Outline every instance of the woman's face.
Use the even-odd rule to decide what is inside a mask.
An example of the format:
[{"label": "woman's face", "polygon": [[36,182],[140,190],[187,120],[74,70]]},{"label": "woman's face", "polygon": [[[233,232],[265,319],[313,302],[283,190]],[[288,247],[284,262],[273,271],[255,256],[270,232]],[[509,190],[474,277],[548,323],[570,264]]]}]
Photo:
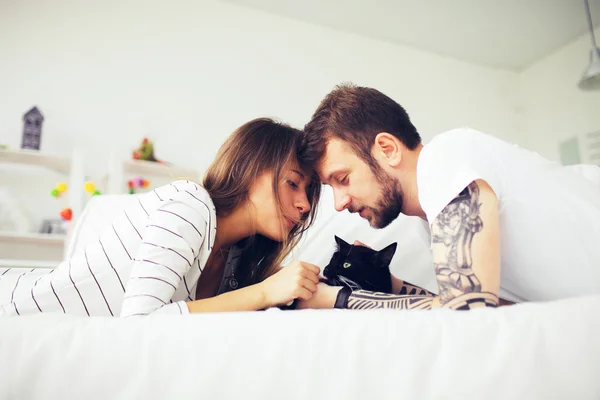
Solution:
[{"label": "woman's face", "polygon": [[[278,186],[280,206],[276,200],[273,191],[273,183],[274,175],[272,171],[267,171],[258,176],[250,190],[249,197],[255,208],[256,222],[256,233],[279,242],[283,241],[292,229],[311,208],[306,193],[306,189],[309,182],[308,175],[295,164],[284,168],[280,173]],[[281,212],[279,210],[281,204]]]}]

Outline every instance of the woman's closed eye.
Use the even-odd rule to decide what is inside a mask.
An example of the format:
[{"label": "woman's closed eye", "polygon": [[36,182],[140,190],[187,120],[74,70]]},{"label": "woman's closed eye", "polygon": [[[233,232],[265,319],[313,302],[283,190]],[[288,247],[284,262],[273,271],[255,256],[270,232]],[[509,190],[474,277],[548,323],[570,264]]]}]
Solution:
[{"label": "woman's closed eye", "polygon": [[287,181],[288,185],[289,185],[295,190],[297,190],[299,187],[300,186],[293,181],[289,179],[287,179]]}]

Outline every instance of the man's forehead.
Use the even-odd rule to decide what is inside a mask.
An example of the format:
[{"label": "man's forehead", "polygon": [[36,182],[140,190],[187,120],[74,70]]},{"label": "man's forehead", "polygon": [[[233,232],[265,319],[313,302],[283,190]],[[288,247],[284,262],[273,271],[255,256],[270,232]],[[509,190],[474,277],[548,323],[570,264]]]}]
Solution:
[{"label": "man's forehead", "polygon": [[328,141],[323,158],[316,169],[322,182],[327,184],[330,175],[336,172],[347,168],[351,162],[356,156],[350,147],[344,140],[333,138]]},{"label": "man's forehead", "polygon": [[348,142],[345,141],[339,138],[331,138],[327,141],[326,148],[326,153],[345,153],[352,154],[353,152]]}]

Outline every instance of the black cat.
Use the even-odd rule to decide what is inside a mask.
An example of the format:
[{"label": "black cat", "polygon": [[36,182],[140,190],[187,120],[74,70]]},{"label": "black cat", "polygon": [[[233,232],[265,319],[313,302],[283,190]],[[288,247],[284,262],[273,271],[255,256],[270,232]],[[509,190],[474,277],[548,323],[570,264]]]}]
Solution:
[{"label": "black cat", "polygon": [[332,286],[345,286],[353,290],[365,290],[379,292],[391,293],[392,289],[391,274],[389,268],[392,258],[396,251],[397,243],[393,243],[379,251],[374,250],[364,246],[353,246],[335,235],[335,240],[338,246],[329,263],[325,268],[323,274],[327,279],[321,281]]}]

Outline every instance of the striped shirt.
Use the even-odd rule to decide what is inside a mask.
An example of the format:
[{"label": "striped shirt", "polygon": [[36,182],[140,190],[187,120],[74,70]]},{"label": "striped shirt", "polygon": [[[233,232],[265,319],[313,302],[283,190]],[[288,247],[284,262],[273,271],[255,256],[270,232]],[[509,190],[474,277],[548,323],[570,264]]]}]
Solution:
[{"label": "striped shirt", "polygon": [[124,317],[163,313],[185,314],[189,312],[186,303],[195,299],[197,282],[210,254],[216,236],[216,210],[206,190],[197,184],[189,181],[176,181],[147,193],[136,195],[137,201],[122,211],[111,224],[71,257],[52,270],[28,269],[0,269],[0,315],[23,315],[42,312],[58,312],[86,316],[119,316]]}]

